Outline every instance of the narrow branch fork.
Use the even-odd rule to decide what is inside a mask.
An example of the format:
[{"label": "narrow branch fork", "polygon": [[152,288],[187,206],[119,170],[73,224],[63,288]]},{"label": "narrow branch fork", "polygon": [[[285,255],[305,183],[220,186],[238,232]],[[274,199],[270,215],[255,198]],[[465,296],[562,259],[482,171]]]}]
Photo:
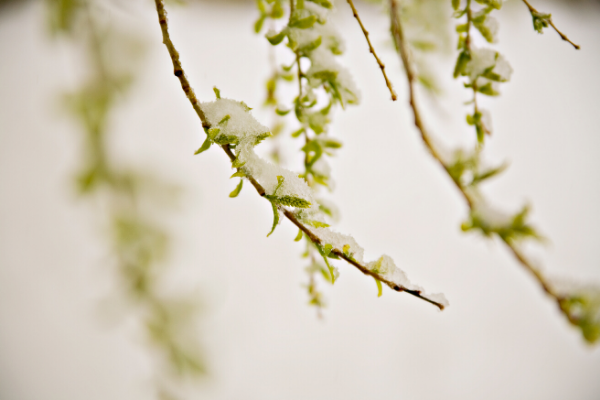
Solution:
[{"label": "narrow branch fork", "polygon": [[393,88],[392,84],[388,78],[385,70],[385,66],[376,53],[372,45],[369,37],[369,33],[364,26],[362,22],[354,5],[352,0],[347,0],[352,10],[354,18],[356,19],[359,24],[368,44],[370,53],[373,55],[380,68],[384,78],[387,86],[390,92],[392,100],[395,101],[397,100],[397,96]]},{"label": "narrow branch fork", "polygon": [[[164,7],[163,0],[155,0],[156,7],[163,36],[163,42],[167,48],[174,67],[174,74],[180,81],[182,88],[201,121],[203,127],[208,128],[210,127],[205,115],[201,109],[194,92],[185,74],[179,59],[179,54],[175,48],[170,38],[168,27],[167,13]],[[332,253],[348,262],[365,274],[371,276],[384,283],[394,290],[400,292],[405,292],[423,300],[436,306],[442,311],[445,306],[426,297],[419,291],[412,290],[396,284],[371,271],[365,266],[345,255],[341,249],[333,248]],[[293,212],[278,204],[278,209],[282,212],[284,216],[305,233],[314,244],[323,245],[322,240],[314,234],[297,218]],[[251,176],[246,176],[261,197],[266,195],[265,189]],[[232,162],[236,158],[228,145],[220,146]]]}]

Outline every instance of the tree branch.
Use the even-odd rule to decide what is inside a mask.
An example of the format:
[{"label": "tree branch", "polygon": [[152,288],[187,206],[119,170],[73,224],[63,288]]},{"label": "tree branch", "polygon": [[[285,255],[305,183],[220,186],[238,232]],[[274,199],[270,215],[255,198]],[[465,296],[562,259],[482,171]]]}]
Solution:
[{"label": "tree branch", "polygon": [[[566,41],[572,45],[576,50],[580,50],[580,46],[571,41],[568,37],[559,30],[554,24],[551,17],[548,20],[548,22],[561,38],[562,40]],[[523,0],[523,3],[527,6],[529,10],[533,17],[534,12],[535,13],[539,13],[527,0]]]},{"label": "tree branch", "polygon": [[369,38],[369,33],[364,26],[362,22],[354,5],[352,0],[346,0],[352,9],[353,15],[359,24],[368,44],[370,53],[373,55],[380,68],[386,83],[391,95],[392,101],[397,101],[397,96],[393,88],[392,84],[388,78],[385,70],[385,66],[376,53],[373,47]]},{"label": "tree branch", "polygon": [[[164,7],[163,0],[155,0],[159,21],[163,36],[163,42],[167,48],[173,63],[175,75],[180,81],[182,88],[201,121],[204,128],[210,128],[210,126],[187,79],[179,59],[179,54],[175,48],[170,38],[168,27],[167,13]],[[400,292],[405,292],[432,304],[443,310],[445,306],[437,302],[426,297],[419,291],[407,289],[394,283],[371,271],[365,266],[350,257],[346,256],[342,250],[334,248],[331,252],[357,268],[365,274],[371,276],[384,283],[394,290]],[[281,205],[276,206],[284,215],[289,220],[307,235],[314,244],[323,245],[323,241],[305,226],[302,222],[298,220],[294,213]],[[252,184],[261,197],[265,195],[265,189],[251,176],[246,177]],[[232,162],[236,159],[228,144],[221,146]]]},{"label": "tree branch", "polygon": [[[447,166],[434,147],[430,137],[422,121],[420,111],[416,101],[414,84],[415,76],[412,65],[408,57],[408,51],[407,44],[404,38],[401,22],[398,16],[398,9],[397,0],[390,0],[391,18],[391,27],[393,38],[399,53],[406,72],[407,81],[409,88],[409,102],[413,115],[415,125],[421,136],[426,147],[435,160],[441,165],[465,200],[469,209],[473,211],[475,207],[473,199],[465,187],[464,187],[452,177]],[[554,290],[552,288],[550,284],[537,268],[524,256],[513,241],[508,238],[500,237],[503,242],[511,253],[523,268],[533,275],[545,293],[555,300],[561,311],[568,318],[571,323],[575,324],[575,320],[571,316],[564,308],[563,303],[565,299]]]}]

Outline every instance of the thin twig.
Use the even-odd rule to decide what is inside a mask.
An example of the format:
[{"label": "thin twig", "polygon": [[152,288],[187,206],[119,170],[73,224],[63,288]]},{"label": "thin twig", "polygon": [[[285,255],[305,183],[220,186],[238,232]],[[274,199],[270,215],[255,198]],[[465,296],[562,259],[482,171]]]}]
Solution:
[{"label": "thin twig", "polygon": [[369,37],[369,33],[364,26],[362,22],[354,5],[352,0],[346,0],[352,9],[353,15],[356,19],[359,24],[368,44],[370,53],[373,55],[380,68],[384,78],[387,86],[391,94],[392,101],[397,101],[397,96],[393,88],[392,84],[388,78],[385,70],[385,66],[376,53],[372,45]]},{"label": "thin twig", "polygon": [[[452,178],[449,169],[444,162],[435,149],[428,133],[421,119],[419,107],[416,103],[414,85],[415,75],[411,64],[408,58],[408,54],[407,45],[404,39],[401,22],[397,13],[398,11],[397,0],[390,0],[391,16],[391,26],[393,38],[400,54],[401,59],[405,69],[409,90],[409,103],[412,110],[415,124],[421,136],[426,147],[434,158],[443,168],[454,183],[456,187],[465,200],[470,210],[473,211],[475,207],[474,202],[467,190],[458,182]],[[515,258],[539,283],[543,291],[555,300],[560,309],[566,316],[570,322],[575,324],[575,320],[569,315],[564,308],[564,298],[555,291],[537,268],[523,255],[514,242],[509,239],[500,237],[501,239]]]},{"label": "thin twig", "polygon": [[[440,164],[445,171],[449,174],[448,168],[439,153],[434,147],[429,135],[422,121],[420,111],[416,103],[415,88],[416,75],[409,59],[409,55],[401,24],[397,17],[398,9],[396,0],[390,0],[390,10],[392,17],[392,34],[398,50],[400,54],[403,65],[405,69],[409,90],[409,103],[413,113],[414,119],[414,123],[427,149],[435,160]],[[470,208],[472,205],[472,201],[470,197],[462,188],[458,182],[452,180],[455,184],[457,188],[463,195]]]},{"label": "thin twig", "polygon": [[[562,40],[566,41],[572,45],[575,49],[579,50],[580,46],[571,41],[568,37],[559,30],[554,24],[551,17],[548,20],[549,23],[556,32],[558,33]],[[538,12],[527,0],[523,0],[524,3],[528,8],[531,14],[535,13],[539,13]]]},{"label": "thin twig", "polygon": [[[168,25],[167,14],[162,0],[155,0],[159,21],[163,36],[163,41],[167,48],[174,66],[175,74],[178,78],[185,93],[205,128],[210,128],[210,125],[201,109],[182,67],[179,59],[179,55],[172,42],[168,30]],[[405,292],[432,304],[443,310],[445,306],[422,295],[420,291],[410,290],[407,288],[396,284],[371,271],[366,267],[352,258],[347,256],[340,250],[335,248],[330,252],[342,258],[365,274],[373,277],[384,283],[394,290],[400,292]],[[284,215],[289,220],[307,235],[314,244],[318,245],[324,245],[323,241],[311,231],[298,219],[294,213],[281,205],[276,206]],[[265,189],[251,176],[247,176],[247,178],[255,188],[259,195],[265,196]],[[236,159],[228,144],[221,147],[232,162]]]},{"label": "thin twig", "polygon": [[155,2],[159,19],[159,23],[162,31],[163,42],[167,48],[173,64],[174,74],[180,81],[183,90],[202,123],[202,127],[208,127],[209,125],[196,97],[195,93],[188,80],[183,69],[180,61],[179,54],[171,40],[168,30],[168,23],[167,14],[162,0],[155,0]]}]

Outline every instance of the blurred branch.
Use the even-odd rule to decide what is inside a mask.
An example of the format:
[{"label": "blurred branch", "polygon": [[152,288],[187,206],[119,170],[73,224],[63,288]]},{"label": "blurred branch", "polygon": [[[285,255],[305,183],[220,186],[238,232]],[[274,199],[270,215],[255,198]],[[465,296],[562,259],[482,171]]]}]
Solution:
[{"label": "blurred branch", "polygon": [[396,102],[397,96],[390,81],[387,76],[385,70],[385,66],[376,53],[372,45],[369,37],[369,33],[364,26],[362,22],[354,5],[352,0],[347,0],[352,10],[354,18],[357,20],[364,35],[369,47],[369,51],[374,57],[381,71],[391,95],[392,100]]},{"label": "blurred branch", "polygon": [[[415,74],[409,58],[408,49],[399,15],[398,0],[390,0],[391,30],[394,41],[404,67],[409,91],[409,104],[413,114],[414,123],[427,149],[433,158],[440,164],[463,198],[472,213],[476,212],[476,202],[472,188],[463,186],[460,181],[453,176],[451,168],[435,148],[431,137],[425,127],[421,117],[421,113],[416,100],[415,85]],[[518,247],[516,242],[510,237],[493,232],[498,236],[519,264],[533,276],[543,290],[557,305],[559,309],[571,324],[581,329],[584,336],[590,343],[598,339],[599,335],[597,327],[590,327],[587,320],[583,321],[580,315],[572,311],[571,305],[573,298],[554,289],[552,284],[541,272],[522,252]]]}]

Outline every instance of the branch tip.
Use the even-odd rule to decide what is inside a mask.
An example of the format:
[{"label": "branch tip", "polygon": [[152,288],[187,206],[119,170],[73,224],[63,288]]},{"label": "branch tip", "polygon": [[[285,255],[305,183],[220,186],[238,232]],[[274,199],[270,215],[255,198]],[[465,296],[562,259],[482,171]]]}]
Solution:
[{"label": "branch tip", "polygon": [[385,71],[385,66],[377,55],[373,47],[369,38],[369,33],[364,26],[362,22],[354,5],[353,0],[347,0],[347,2],[350,6],[352,10],[354,18],[356,19],[364,35],[369,47],[369,52],[373,55],[381,70],[385,81],[392,98],[392,101],[395,101],[397,97],[391,82],[388,77]]}]

